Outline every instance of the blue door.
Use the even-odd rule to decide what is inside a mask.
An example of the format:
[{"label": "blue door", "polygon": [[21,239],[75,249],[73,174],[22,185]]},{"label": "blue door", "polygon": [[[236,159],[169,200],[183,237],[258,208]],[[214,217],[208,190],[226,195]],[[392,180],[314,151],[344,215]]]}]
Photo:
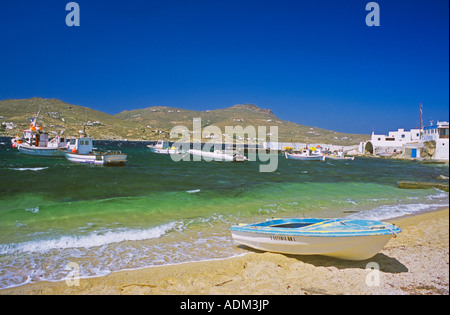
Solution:
[{"label": "blue door", "polygon": [[417,158],[417,149],[412,149],[411,153],[411,157],[413,158]]}]

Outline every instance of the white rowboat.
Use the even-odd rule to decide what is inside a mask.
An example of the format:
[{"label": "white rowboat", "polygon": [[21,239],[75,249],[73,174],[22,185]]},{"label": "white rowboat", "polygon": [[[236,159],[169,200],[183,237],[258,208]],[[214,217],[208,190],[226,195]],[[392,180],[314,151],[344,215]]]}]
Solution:
[{"label": "white rowboat", "polygon": [[230,228],[233,238],[237,243],[260,250],[287,254],[302,255],[321,255],[350,260],[366,260],[377,254],[393,236],[401,232],[401,229],[394,225],[377,221],[336,219],[272,219],[262,223],[238,225]]}]

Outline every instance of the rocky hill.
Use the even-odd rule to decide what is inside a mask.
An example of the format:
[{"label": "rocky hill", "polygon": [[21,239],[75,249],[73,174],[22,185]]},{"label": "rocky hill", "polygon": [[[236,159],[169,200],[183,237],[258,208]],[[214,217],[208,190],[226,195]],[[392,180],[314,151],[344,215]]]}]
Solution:
[{"label": "rocky hill", "polygon": [[79,130],[85,129],[88,134],[96,139],[104,139],[153,140],[163,138],[168,139],[170,130],[175,126],[185,126],[192,132],[194,118],[201,118],[202,128],[213,125],[225,130],[225,126],[266,126],[269,133],[269,126],[277,126],[279,133],[279,141],[288,142],[299,142],[322,143],[345,145],[352,145],[368,139],[368,135],[345,134],[319,128],[306,126],[282,120],[275,116],[270,109],[263,109],[251,104],[242,104],[223,109],[200,111],[195,111],[176,108],[157,106],[134,110],[124,111],[115,115],[111,115],[85,107],[74,105],[55,99],[32,98],[0,101],[0,123],[14,123],[0,129],[0,135],[12,136],[29,126],[27,118],[32,117],[41,109],[38,123],[42,123],[45,130],[55,134],[64,130],[64,134],[68,137],[76,135]]},{"label": "rocky hill", "polygon": [[69,104],[57,99],[30,98],[32,99],[20,99],[0,101],[0,117],[3,117],[0,122],[10,123],[14,123],[14,129],[3,130],[3,135],[12,136],[17,133],[21,134],[23,129],[27,129],[30,123],[27,118],[34,117],[40,111],[38,123],[43,125],[44,130],[52,134],[60,134],[63,130],[66,137],[75,137],[79,130],[85,129],[88,134],[96,139],[103,139],[114,140],[130,138],[131,139],[140,139],[142,134],[146,131],[140,124],[135,124],[127,122],[108,114],[85,107]]}]

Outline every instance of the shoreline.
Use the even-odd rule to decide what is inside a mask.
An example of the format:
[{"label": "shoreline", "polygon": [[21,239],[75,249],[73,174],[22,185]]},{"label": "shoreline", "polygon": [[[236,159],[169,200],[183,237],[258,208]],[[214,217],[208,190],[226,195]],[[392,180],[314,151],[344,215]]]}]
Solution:
[{"label": "shoreline", "polygon": [[[337,294],[449,294],[449,209],[447,207],[436,210],[387,220],[396,224],[404,231],[396,237],[390,240],[383,250],[370,260],[359,262],[346,261],[320,256],[295,256],[249,250],[247,254],[229,258],[160,266],[154,266],[140,269],[117,271],[104,276],[79,279],[79,286],[68,286],[65,281],[51,282],[43,281],[0,290],[0,295],[122,295],[139,294],[162,295],[242,295]],[[366,280],[372,270],[366,268],[371,261],[380,267],[378,285],[368,285]]]},{"label": "shoreline", "polygon": [[[388,160],[409,161],[416,162],[422,164],[426,164],[449,165],[449,160],[436,159],[428,158],[412,158],[405,156],[400,155],[390,156],[386,157],[377,155],[369,155],[362,153],[354,153],[350,154],[346,154],[349,156],[367,159],[381,159]],[[175,142],[178,140],[162,139],[116,139],[98,138],[93,141],[122,142],[135,142],[145,144],[155,143],[160,140],[166,140],[170,142]],[[216,144],[224,146],[231,145],[235,146],[238,145],[244,145],[244,152],[251,150],[261,149],[263,144],[257,143],[249,143],[224,142]],[[323,143],[316,143],[315,145],[327,146],[336,147],[353,147],[359,144],[345,144]],[[0,138],[7,138],[8,143],[15,136],[7,135],[0,135]],[[209,140],[205,138],[200,142],[202,145],[207,144],[211,144]],[[282,154],[283,150],[276,150],[278,154]],[[197,142],[188,142],[191,146]],[[290,142],[285,139],[287,141],[279,141],[282,142]],[[300,143],[307,143],[305,142],[297,142]]]}]

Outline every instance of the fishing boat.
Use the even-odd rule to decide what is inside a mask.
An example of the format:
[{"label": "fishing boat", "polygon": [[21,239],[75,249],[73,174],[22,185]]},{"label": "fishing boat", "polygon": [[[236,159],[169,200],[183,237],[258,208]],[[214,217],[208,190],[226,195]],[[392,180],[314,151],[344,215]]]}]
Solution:
[{"label": "fishing boat", "polygon": [[12,147],[17,149],[24,154],[42,156],[64,156],[58,148],[66,148],[67,144],[64,137],[59,136],[59,135],[50,140],[49,138],[49,134],[43,130],[42,125],[37,125],[37,120],[40,113],[40,109],[35,118],[30,118],[31,123],[29,129],[23,130],[23,136],[20,137],[18,133],[11,141]]},{"label": "fishing boat", "polygon": [[335,219],[299,218],[295,219],[271,219],[261,223],[237,225],[230,228],[234,241],[240,244],[260,250],[286,254],[303,255],[321,255],[349,260],[366,260],[377,254],[391,238],[401,232],[400,228],[392,224],[384,223],[379,221],[361,220]]},{"label": "fishing boat", "polygon": [[93,139],[90,137],[86,137],[82,136],[76,139],[71,139],[68,145],[68,149],[59,149],[69,161],[79,163],[84,163],[102,165],[111,165],[124,164],[127,160],[127,155],[119,151],[110,151],[102,152],[93,150]]},{"label": "fishing boat", "polygon": [[191,149],[187,152],[194,156],[198,156],[202,158],[206,161],[232,162],[243,162],[247,160],[247,156],[246,158],[242,153],[224,150],[214,150],[213,152],[209,151],[205,151],[196,149]]},{"label": "fishing boat", "polygon": [[345,156],[344,152],[343,151],[339,151],[334,154],[326,155],[326,159],[339,160],[354,160],[355,157],[354,156],[350,157]]},{"label": "fishing boat", "polygon": [[311,161],[325,161],[325,156],[321,152],[315,153],[314,150],[306,148],[302,148],[299,152],[294,152],[290,153],[286,150],[285,155],[286,159],[298,160]]},{"label": "fishing boat", "polygon": [[147,146],[150,150],[152,153],[161,154],[181,154],[181,151],[174,147],[170,147],[170,145],[168,141],[166,140],[158,140],[156,144],[154,145],[147,145]]}]

